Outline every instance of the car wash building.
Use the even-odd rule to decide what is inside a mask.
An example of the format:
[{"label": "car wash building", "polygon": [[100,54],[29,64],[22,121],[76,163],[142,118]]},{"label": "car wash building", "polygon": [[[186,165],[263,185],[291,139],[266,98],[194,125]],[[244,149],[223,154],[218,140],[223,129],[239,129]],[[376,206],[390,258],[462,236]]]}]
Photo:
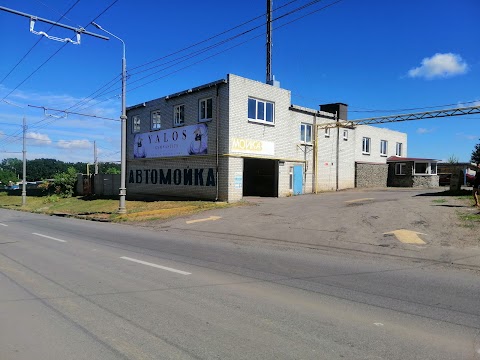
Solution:
[{"label": "car wash building", "polygon": [[[147,198],[168,197],[227,201],[231,202],[240,200],[246,196],[260,196],[279,197],[354,187],[359,158],[366,164],[387,165],[380,146],[402,143],[404,153],[406,157],[406,134],[369,126],[360,126],[356,128],[343,128],[317,129],[318,125],[347,120],[347,106],[343,104],[329,104],[320,106],[320,111],[291,104],[291,94],[289,90],[230,74],[227,78],[133,106],[127,109],[127,198]],[[365,138],[369,138],[368,149],[365,148]],[[373,143],[377,139],[384,145]]]}]

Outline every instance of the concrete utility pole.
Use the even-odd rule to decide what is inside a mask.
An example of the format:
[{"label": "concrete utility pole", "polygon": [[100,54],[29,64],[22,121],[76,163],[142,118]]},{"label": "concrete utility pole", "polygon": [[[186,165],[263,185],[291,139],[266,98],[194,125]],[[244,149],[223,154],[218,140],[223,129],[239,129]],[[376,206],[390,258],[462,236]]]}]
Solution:
[{"label": "concrete utility pole", "polygon": [[120,117],[121,121],[121,173],[119,193],[119,204],[118,213],[123,214],[127,213],[126,206],[126,131],[127,133],[126,122],[127,118],[126,113],[126,47],[125,43],[122,39],[110,32],[106,30],[99,25],[94,22],[91,24],[115,38],[121,42],[123,46],[122,67],[122,112]]},{"label": "concrete utility pole", "polygon": [[26,131],[27,127],[26,122],[26,118],[24,115],[23,120],[23,147],[22,151],[23,157],[23,166],[22,185],[22,206],[26,206]]},{"label": "concrete utility pole", "polygon": [[94,174],[97,175],[99,170],[98,167],[98,159],[97,152],[96,141],[94,141],[94,167],[95,165],[94,170]]}]

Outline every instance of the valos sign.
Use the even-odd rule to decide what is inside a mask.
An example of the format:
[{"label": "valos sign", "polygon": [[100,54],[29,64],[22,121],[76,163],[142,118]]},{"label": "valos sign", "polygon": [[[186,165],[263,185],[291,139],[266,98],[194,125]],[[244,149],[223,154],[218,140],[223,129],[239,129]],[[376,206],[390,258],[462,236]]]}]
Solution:
[{"label": "valos sign", "polygon": [[232,138],[232,142],[231,151],[235,153],[242,153],[262,155],[274,155],[275,151],[274,150],[274,143],[269,141],[254,140],[250,139],[236,138]]},{"label": "valos sign", "polygon": [[208,154],[208,128],[206,124],[192,125],[157,131],[136,134],[134,138],[133,149],[134,158],[150,158],[197,155]]}]

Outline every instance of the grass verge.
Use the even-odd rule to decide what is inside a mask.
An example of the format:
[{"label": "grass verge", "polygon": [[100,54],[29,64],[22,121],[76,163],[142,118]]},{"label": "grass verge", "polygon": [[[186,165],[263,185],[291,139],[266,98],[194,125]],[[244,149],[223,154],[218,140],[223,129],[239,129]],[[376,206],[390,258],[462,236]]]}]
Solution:
[{"label": "grass verge", "polygon": [[222,202],[194,201],[126,201],[127,214],[118,214],[118,200],[110,199],[102,199],[78,197],[64,198],[56,196],[34,197],[27,197],[27,201],[25,206],[21,205],[22,200],[21,196],[13,196],[6,193],[0,193],[0,208],[12,209],[36,213],[64,216],[68,216],[100,221],[122,222],[129,221],[143,221],[167,219],[179,216],[184,216],[208,210],[228,207],[239,205]]}]

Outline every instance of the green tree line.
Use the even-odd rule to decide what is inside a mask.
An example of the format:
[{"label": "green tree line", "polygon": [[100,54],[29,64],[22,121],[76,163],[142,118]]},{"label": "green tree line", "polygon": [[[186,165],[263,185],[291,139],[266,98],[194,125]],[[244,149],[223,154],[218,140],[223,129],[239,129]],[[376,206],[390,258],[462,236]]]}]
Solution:
[{"label": "green tree line", "polygon": [[[87,173],[87,163],[80,162],[74,163],[69,163],[54,159],[43,159],[27,160],[26,165],[27,169],[26,174],[26,181],[37,181],[41,180],[52,179],[59,174],[66,173],[69,168],[73,168],[78,173]],[[17,182],[23,178],[23,161],[16,158],[8,158],[2,160],[0,163],[0,182],[7,185],[9,181]],[[108,162],[98,163],[100,173],[109,173],[111,174],[120,173],[120,164]],[[94,172],[94,166],[90,164],[90,173]]]}]

